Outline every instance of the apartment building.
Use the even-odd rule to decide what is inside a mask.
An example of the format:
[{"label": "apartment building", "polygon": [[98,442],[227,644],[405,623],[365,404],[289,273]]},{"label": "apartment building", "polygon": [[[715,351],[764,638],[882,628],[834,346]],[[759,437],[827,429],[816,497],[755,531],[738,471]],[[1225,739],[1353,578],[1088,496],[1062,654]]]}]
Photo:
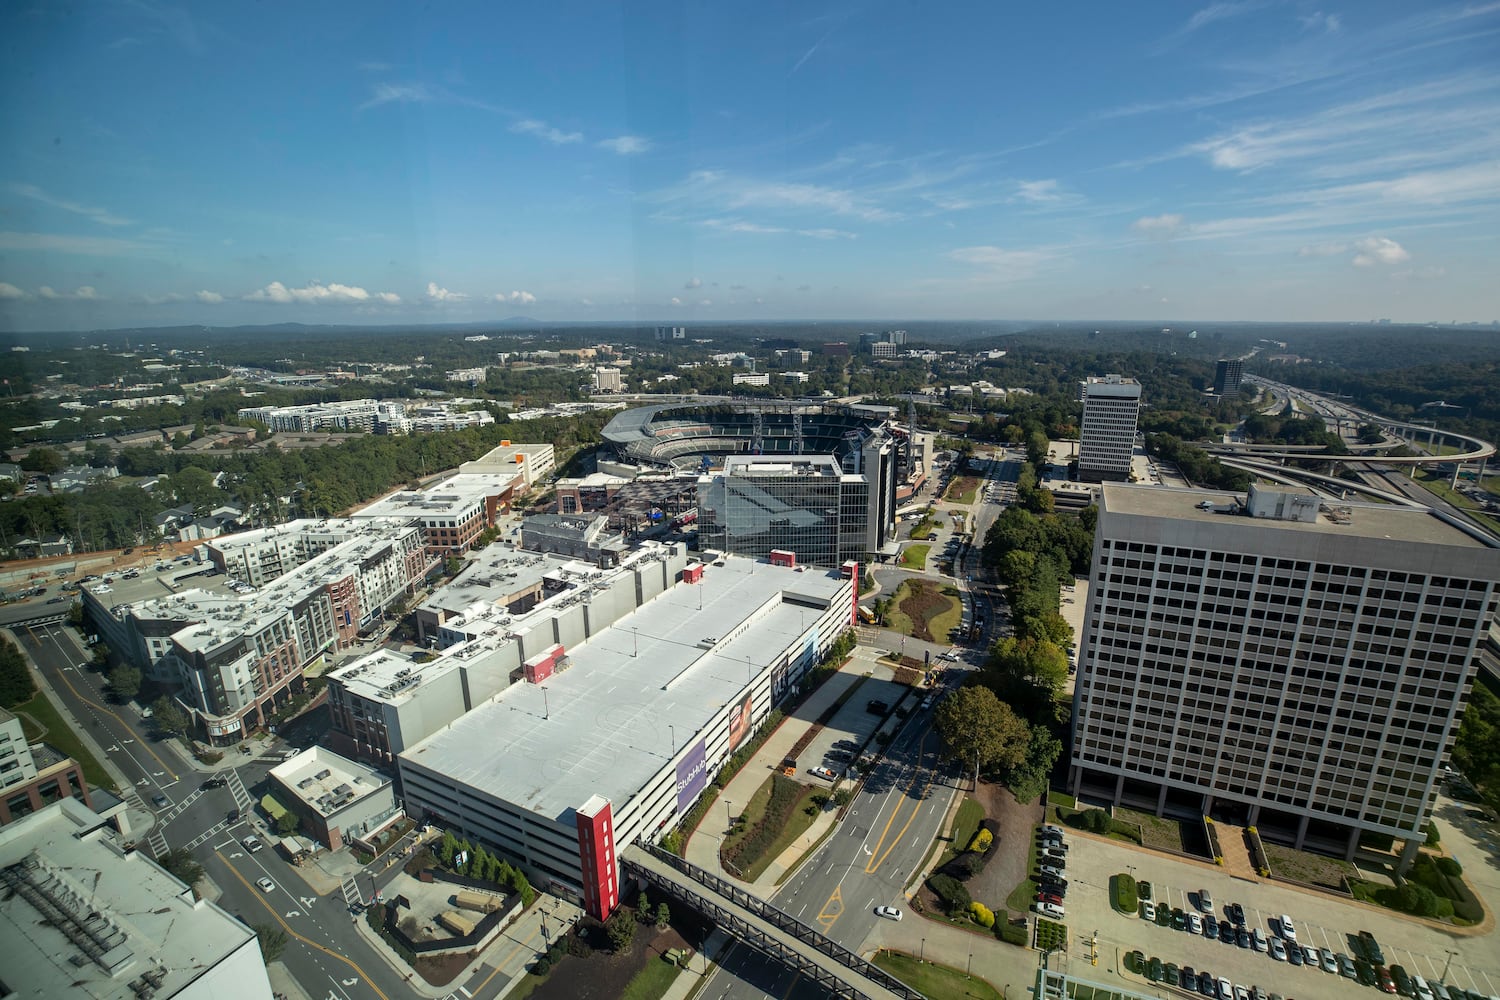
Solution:
[{"label": "apartment building", "polygon": [[1245,496],[1139,485],[1103,485],[1075,696],[1070,784],[1077,795],[1165,813],[1215,816],[1257,826],[1264,838],[1351,855],[1365,831],[1406,839],[1408,862],[1421,842],[1496,604],[1500,554],[1492,538],[1429,509],[1358,503],[1331,505],[1315,496],[1254,488]]}]

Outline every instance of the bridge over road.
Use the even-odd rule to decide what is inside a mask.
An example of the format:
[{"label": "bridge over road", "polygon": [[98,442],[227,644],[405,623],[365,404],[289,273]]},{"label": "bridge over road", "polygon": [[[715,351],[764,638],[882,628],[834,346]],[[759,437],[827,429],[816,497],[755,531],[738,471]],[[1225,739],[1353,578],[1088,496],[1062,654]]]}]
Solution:
[{"label": "bridge over road", "polygon": [[632,845],[618,856],[622,869],[630,876],[640,878],[702,912],[727,933],[763,953],[785,963],[827,990],[832,996],[854,1000],[922,1000],[922,995],[867,961],[765,901],[738,886],[675,856],[650,846]]}]

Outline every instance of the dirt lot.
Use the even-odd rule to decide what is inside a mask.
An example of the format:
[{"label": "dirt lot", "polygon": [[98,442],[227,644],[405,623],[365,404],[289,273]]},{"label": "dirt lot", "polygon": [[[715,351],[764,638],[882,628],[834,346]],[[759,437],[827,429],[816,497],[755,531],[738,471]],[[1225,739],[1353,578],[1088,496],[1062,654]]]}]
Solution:
[{"label": "dirt lot", "polygon": [[1025,806],[1019,804],[1007,788],[999,784],[982,783],[974,797],[984,805],[987,817],[994,819],[1000,824],[1000,847],[993,859],[969,884],[971,895],[997,910],[1004,907],[1006,897],[1016,885],[1027,877],[1031,843],[1036,828],[1042,821],[1043,808],[1039,800]]}]

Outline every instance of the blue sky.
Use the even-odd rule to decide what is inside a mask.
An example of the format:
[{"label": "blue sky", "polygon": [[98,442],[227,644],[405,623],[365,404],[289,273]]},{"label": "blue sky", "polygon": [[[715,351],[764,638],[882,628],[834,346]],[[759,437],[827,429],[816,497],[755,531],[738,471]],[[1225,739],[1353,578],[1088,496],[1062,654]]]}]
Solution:
[{"label": "blue sky", "polygon": [[17,1],[0,8],[0,328],[37,330],[189,323],[409,323],[501,319],[681,321],[844,318],[1022,318],[1485,321],[1500,319],[1500,2],[1400,2],[904,3],[383,4],[376,2],[197,4]]}]

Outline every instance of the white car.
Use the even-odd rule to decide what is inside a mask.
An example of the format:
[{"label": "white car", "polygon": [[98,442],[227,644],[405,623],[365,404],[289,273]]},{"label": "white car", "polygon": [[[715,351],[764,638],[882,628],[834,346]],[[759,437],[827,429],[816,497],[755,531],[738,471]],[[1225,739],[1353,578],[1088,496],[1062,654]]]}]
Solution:
[{"label": "white car", "polygon": [[898,922],[902,920],[904,914],[901,909],[889,906],[878,906],[874,908],[874,913],[878,916]]},{"label": "white car", "polygon": [[1039,915],[1054,919],[1063,919],[1065,916],[1065,909],[1061,906],[1043,901],[1039,901],[1034,904],[1034,909]]},{"label": "white car", "polygon": [[1295,925],[1289,915],[1281,914],[1278,918],[1281,936],[1288,942],[1293,942],[1297,941]]},{"label": "white car", "polygon": [[275,889],[275,883],[268,877],[262,877],[256,881],[257,887],[265,893],[272,893]]},{"label": "white car", "polygon": [[1156,919],[1156,907],[1154,902],[1148,901],[1142,902],[1142,918],[1149,922],[1154,922]]},{"label": "white car", "polygon": [[815,776],[827,780],[832,781],[837,778],[836,772],[830,768],[822,766],[818,766],[810,769],[810,773]]},{"label": "white car", "polygon": [[1195,935],[1201,935],[1202,929],[1202,920],[1198,913],[1194,912],[1188,912],[1187,916],[1189,932]]}]

